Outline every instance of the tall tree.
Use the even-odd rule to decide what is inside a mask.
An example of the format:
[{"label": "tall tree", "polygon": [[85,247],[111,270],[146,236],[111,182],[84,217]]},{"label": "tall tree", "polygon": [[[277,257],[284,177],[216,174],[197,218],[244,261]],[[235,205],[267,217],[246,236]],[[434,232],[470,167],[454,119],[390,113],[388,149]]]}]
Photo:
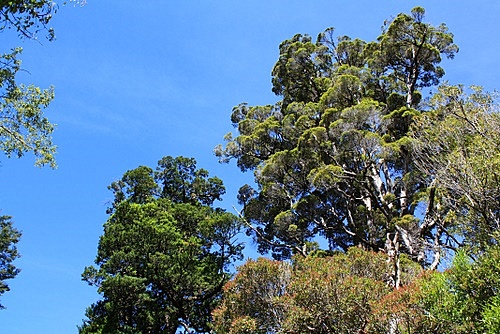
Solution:
[{"label": "tall tree", "polygon": [[208,332],[211,313],[221,295],[222,288],[229,278],[228,266],[235,260],[241,258],[242,246],[233,239],[241,226],[237,217],[218,208],[213,208],[211,204],[225,192],[222,181],[215,177],[210,177],[206,170],[196,168],[196,162],[193,158],[176,157],[165,157],[159,161],[157,170],[142,166],[124,173],[123,178],[110,186],[116,197],[108,211],[111,215],[104,226],[104,232],[99,241],[96,267],[86,267],[82,278],[91,285],[96,286],[103,299],[89,307],[86,313],[87,318],[79,329],[80,333],[176,333],[179,328],[184,328],[185,332]]},{"label": "tall tree", "polygon": [[417,216],[417,208],[425,199],[427,188],[414,164],[408,132],[413,119],[422,112],[419,88],[436,84],[445,72],[438,66],[442,55],[452,57],[458,50],[444,24],[438,27],[423,22],[424,10],[417,6],[410,15],[402,13],[386,24],[378,41],[369,43],[345,36],[334,38],[332,27],[320,34],[314,44],[309,36],[298,35],[280,44],[280,57],[273,70],[273,91],[284,98],[275,105],[257,106],[239,105],[233,109],[231,120],[238,133],[236,137],[229,133],[225,138],[228,143],[215,149],[222,162],[235,158],[242,171],[254,170],[257,190],[246,184],[240,189],[239,200],[244,206],[242,214],[258,239],[260,252],[272,251],[276,258],[286,258],[295,252],[306,256],[308,242],[320,235],[327,239],[330,249],[346,250],[353,245],[376,251],[385,249],[394,261],[394,285],[399,285],[397,254],[404,252],[424,266],[432,260],[426,256],[428,249],[439,251],[437,245],[447,241],[435,235],[435,226],[425,225]]}]

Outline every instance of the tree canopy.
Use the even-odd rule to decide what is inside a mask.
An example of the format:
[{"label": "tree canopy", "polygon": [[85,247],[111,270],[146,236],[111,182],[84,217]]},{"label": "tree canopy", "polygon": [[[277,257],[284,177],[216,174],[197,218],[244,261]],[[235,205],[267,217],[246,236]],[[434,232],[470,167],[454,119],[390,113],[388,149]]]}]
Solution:
[{"label": "tree canopy", "polygon": [[[223,301],[214,313],[214,325],[218,333],[495,333],[499,331],[498,264],[499,195],[498,190],[499,120],[497,95],[485,92],[479,86],[468,89],[439,82],[445,74],[440,65],[443,57],[453,58],[458,49],[445,24],[434,26],[424,22],[424,9],[416,6],[409,14],[400,14],[385,23],[377,41],[367,42],[345,36],[335,37],[333,28],[326,29],[314,42],[310,36],[298,34],[280,44],[280,56],[272,71],[273,92],[282,98],[275,105],[253,106],[243,103],[233,109],[231,120],[236,131],[225,136],[226,144],[216,147],[215,152],[223,163],[234,158],[241,171],[254,171],[256,187],[244,185],[240,188],[238,198],[243,207],[242,215],[250,233],[254,235],[262,253],[270,252],[276,260],[261,259],[248,261],[225,287]],[[458,252],[450,268],[444,272],[436,271],[448,249]],[[326,239],[329,250],[318,250],[318,237]],[[424,89],[437,85],[437,91],[425,98]]]},{"label": "tree canopy", "polygon": [[450,225],[451,229],[460,241],[459,245],[466,246],[468,250],[481,253],[490,245],[498,244],[498,231],[500,224],[499,198],[500,194],[498,187],[499,176],[500,132],[500,119],[497,96],[483,91],[480,87],[473,87],[468,90],[461,86],[443,85],[431,99],[431,111],[419,118],[412,132],[413,144],[417,168],[428,176],[429,190],[429,204],[427,210],[442,225]]},{"label": "tree canopy", "polygon": [[428,250],[438,253],[449,240],[436,230],[436,222],[426,215],[420,216],[416,210],[427,198],[427,185],[421,171],[415,165],[409,132],[411,124],[424,110],[419,89],[437,84],[445,72],[439,65],[443,56],[452,58],[458,49],[444,24],[436,27],[424,22],[424,9],[417,7],[409,14],[400,14],[385,24],[378,41],[366,42],[346,36],[334,37],[334,29],[330,28],[319,34],[315,44],[309,35],[298,35],[280,44],[280,56],[272,72],[273,91],[283,98],[276,105],[258,106],[239,105],[233,109],[231,119],[238,132],[238,136],[226,135],[227,145],[216,147],[216,153],[222,161],[236,160],[241,170],[254,170],[257,190],[248,185],[240,188],[239,200],[244,206],[243,215],[256,234],[261,252],[271,251],[276,258],[286,258],[295,252],[306,256],[308,242],[319,236],[326,238],[330,248],[344,250],[357,245],[373,251],[385,250],[389,254],[405,253],[423,265],[437,266],[439,257],[428,258]]},{"label": "tree canopy", "polygon": [[212,311],[221,295],[222,288],[229,278],[228,266],[235,260],[241,258],[242,247],[234,238],[239,230],[240,223],[236,216],[211,206],[224,192],[222,181],[215,177],[210,177],[206,170],[196,168],[196,160],[189,158],[168,156],[159,161],[156,171],[144,165],[126,172],[122,178],[109,187],[116,197],[109,211],[110,216],[104,227],[104,232],[99,241],[96,267],[87,267],[83,274],[83,279],[90,284],[96,286],[103,299],[89,307],[86,314],[88,318],[80,328],[80,333],[175,333],[181,326],[185,331],[208,332]]},{"label": "tree canopy", "polygon": [[[22,70],[20,56],[23,48],[17,47],[0,55],[0,148],[8,157],[15,156],[21,157],[28,152],[32,152],[36,158],[35,164],[39,166],[49,164],[53,169],[56,165],[54,155],[57,147],[52,144],[52,133],[55,127],[45,116],[43,112],[54,98],[54,88],[42,89],[33,85],[19,84],[16,79],[18,72]],[[0,1],[0,32],[11,29],[15,29],[21,38],[36,39],[39,32],[44,32],[49,40],[55,39],[54,30],[48,26],[59,5],[54,2],[45,0],[17,0],[15,1]]]}]

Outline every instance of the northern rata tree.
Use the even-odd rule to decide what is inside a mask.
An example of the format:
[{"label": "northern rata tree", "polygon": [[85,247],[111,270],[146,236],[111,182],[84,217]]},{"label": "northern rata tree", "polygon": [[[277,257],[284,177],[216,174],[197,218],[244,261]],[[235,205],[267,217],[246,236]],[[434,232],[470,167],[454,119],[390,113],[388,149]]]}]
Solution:
[{"label": "northern rata tree", "polygon": [[102,299],[87,309],[87,318],[79,329],[80,333],[176,333],[179,328],[184,328],[186,332],[208,332],[211,313],[220,297],[223,285],[229,280],[228,265],[233,261],[241,258],[242,246],[233,239],[239,230],[240,223],[237,217],[218,208],[212,208],[212,204],[225,192],[221,179],[214,177],[210,178],[206,170],[196,168],[196,160],[182,157],[166,157],[159,161],[157,170],[144,166],[126,172],[121,179],[110,186],[116,198],[107,212],[111,214],[104,226],[104,232],[99,241],[96,267],[86,267],[82,278],[91,285],[97,286]]}]

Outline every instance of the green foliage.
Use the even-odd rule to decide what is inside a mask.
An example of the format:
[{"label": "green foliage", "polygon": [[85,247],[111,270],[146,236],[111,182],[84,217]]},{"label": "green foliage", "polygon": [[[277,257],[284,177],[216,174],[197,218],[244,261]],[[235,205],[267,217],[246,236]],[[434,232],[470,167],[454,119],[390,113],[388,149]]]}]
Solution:
[{"label": "green foliage", "polygon": [[384,330],[392,321],[397,329],[396,333],[406,334],[415,333],[465,333],[497,333],[499,328],[498,316],[499,309],[498,305],[500,282],[500,250],[497,245],[490,248],[474,262],[465,252],[459,252],[455,258],[452,267],[444,272],[426,272],[407,286],[393,291],[378,302],[375,315],[380,320],[374,323],[375,330]]},{"label": "green foliage", "polygon": [[81,333],[175,333],[180,326],[200,332],[208,332],[211,313],[221,295],[222,286],[229,279],[228,266],[233,261],[240,258],[242,247],[233,240],[239,229],[239,221],[235,216],[206,204],[218,198],[225,189],[218,178],[210,178],[205,170],[196,168],[195,159],[166,157],[159,161],[156,174],[151,168],[143,166],[125,173],[121,180],[113,183],[109,188],[115,193],[115,201],[109,211],[110,216],[104,227],[104,233],[100,238],[96,260],[97,267],[87,267],[81,277],[91,285],[96,286],[103,299],[89,307],[86,313],[87,318],[79,329]]},{"label": "green foliage", "polygon": [[21,66],[21,62],[18,57],[22,50],[18,48],[9,53],[0,56],[0,149],[9,157],[13,155],[20,157],[27,152],[32,152],[36,158],[36,166],[49,164],[53,169],[56,165],[54,156],[56,148],[52,143],[51,135],[54,127],[43,114],[43,109],[47,107],[54,97],[54,92],[52,88],[44,90],[34,86],[17,85],[15,77]]},{"label": "green foliage", "polygon": [[418,264],[405,257],[401,259],[403,283],[399,289],[392,288],[388,282],[392,274],[391,264],[387,262],[385,254],[368,252],[356,247],[349,249],[347,253],[337,252],[326,254],[321,251],[307,257],[296,257],[290,262],[265,259],[251,260],[239,268],[236,276],[225,285],[222,303],[214,312],[214,328],[217,333],[375,333],[420,334],[443,333],[497,333],[499,328],[500,248],[494,245],[474,261],[464,252],[459,252],[450,269],[444,272],[423,271]]},{"label": "green foliage", "polygon": [[[43,109],[47,108],[54,97],[54,91],[52,87],[48,89],[42,89],[33,85],[25,85],[16,83],[16,76],[21,67],[21,61],[19,57],[23,48],[14,48],[11,52],[0,55],[0,148],[9,158],[13,155],[20,157],[31,151],[36,157],[35,165],[40,166],[48,164],[54,169],[56,165],[54,155],[56,150],[51,137],[54,127],[43,114]],[[44,31],[48,40],[52,41],[55,37],[54,30],[47,26],[59,7],[55,2],[47,0],[0,0],[0,32],[11,29],[15,29],[21,38],[36,39],[39,32]],[[85,0],[69,0],[77,4],[85,5]]]},{"label": "green foliage", "polygon": [[[54,40],[55,36],[54,28],[48,27],[48,25],[58,9],[58,4],[50,0],[0,0],[0,33],[7,29],[15,29],[21,38],[36,39],[39,32],[44,31],[48,34],[46,36],[49,41]],[[82,5],[86,4],[86,0],[70,0],[69,2]],[[66,4],[65,0],[62,4]]]},{"label": "green foliage", "polygon": [[486,306],[483,310],[481,315],[483,327],[484,329],[484,333],[490,334],[499,333],[500,331],[500,316],[499,318],[500,310],[500,297],[498,294],[491,298]]},{"label": "green foliage", "polygon": [[444,321],[457,333],[497,333],[499,328],[498,315],[498,304],[500,284],[500,250],[497,245],[491,248],[473,263],[465,253],[459,253],[455,259],[452,268],[448,271],[442,274],[445,279],[442,284],[446,287],[446,292],[441,294],[448,300],[445,304],[441,304],[429,302],[429,297],[424,295],[423,300],[431,306],[430,310],[435,317]]},{"label": "green foliage", "polygon": [[[21,69],[21,62],[18,56],[22,53],[22,48],[16,48],[7,53],[0,54],[0,150],[4,152],[7,157],[15,156],[20,157],[28,152],[32,152],[36,158],[35,165],[40,166],[48,164],[53,168],[57,167],[54,156],[56,147],[52,143],[51,135],[54,127],[43,114],[43,109],[47,107],[54,97],[53,87],[43,90],[32,85],[28,86],[16,83],[16,75]],[[52,29],[47,29],[45,25],[51,20],[51,14],[55,9],[53,2],[44,0],[0,0],[0,33],[7,29],[15,28],[21,37],[33,38],[38,31],[42,28],[47,30],[49,41],[55,37]],[[13,227],[9,216],[1,216],[0,221],[0,294],[4,293],[10,289],[4,280],[13,278],[20,272],[12,263],[19,255],[15,246],[22,234]]]},{"label": "green foliage", "polygon": [[2,26],[0,27],[0,31],[13,28],[19,33],[20,37],[30,38],[34,38],[39,31],[46,30],[48,39],[53,40],[55,36],[53,28],[48,28],[47,25],[49,23],[57,9],[57,5],[53,1],[45,0],[4,0],[0,2],[0,14],[2,18]]},{"label": "green foliage", "polygon": [[[0,295],[10,290],[5,281],[6,280],[14,278],[21,271],[15,267],[12,263],[19,255],[16,246],[22,234],[16,229],[13,226],[9,216],[0,216]],[[4,306],[0,304],[0,308],[4,308]]]},{"label": "green foliage", "polygon": [[161,196],[170,198],[173,202],[180,203],[200,203],[204,205],[212,205],[215,200],[220,200],[222,195],[225,193],[225,189],[220,179],[216,177],[208,177],[208,171],[201,169],[195,170],[196,161],[192,158],[176,157],[178,158],[164,157],[158,164],[157,171],[155,175],[156,181],[163,186]]},{"label": "green foliage", "polygon": [[423,22],[425,11],[422,7],[415,7],[410,14],[400,14],[392,21],[385,24],[383,33],[378,39],[380,48],[372,55],[377,58],[382,58],[387,65],[388,75],[396,78],[404,84],[407,90],[407,98],[406,105],[411,108],[416,105],[413,94],[414,89],[436,85],[444,74],[444,70],[438,65],[441,61],[443,55],[452,59],[459,48],[453,43],[453,36],[448,30],[445,24],[435,27]]},{"label": "green foliage", "polygon": [[444,72],[439,66],[442,55],[452,57],[457,50],[452,37],[444,25],[437,27],[423,22],[424,9],[417,7],[409,14],[400,14],[385,25],[382,33],[377,42],[366,42],[345,36],[334,38],[333,27],[318,35],[315,44],[310,36],[298,34],[281,43],[279,58],[272,71],[273,91],[283,99],[273,106],[249,106],[243,103],[233,109],[231,120],[238,132],[238,136],[226,135],[227,145],[216,147],[216,153],[224,163],[234,158],[242,171],[254,170],[257,189],[244,185],[244,217],[256,233],[261,253],[270,251],[277,258],[287,258],[319,235],[326,238],[331,249],[346,249],[358,245],[376,251],[394,247],[426,266],[426,244],[433,244],[436,251],[446,240],[436,234],[435,223],[421,224],[415,217],[415,209],[425,201],[426,184],[422,182],[423,176],[415,167],[409,132],[410,126],[423,110],[419,88],[437,84]]},{"label": "green foliage", "polygon": [[483,92],[479,87],[473,87],[467,92],[462,86],[442,85],[432,100],[433,111],[418,117],[412,131],[416,165],[420,171],[431,176],[429,182],[437,189],[436,203],[433,209],[435,215],[441,215],[443,220],[453,221],[455,232],[461,235],[463,242],[468,248],[480,253],[489,245],[498,243],[498,236],[496,232],[500,223],[500,212],[498,204],[500,193],[498,186],[500,161],[500,115],[498,111],[498,102],[495,95]]}]

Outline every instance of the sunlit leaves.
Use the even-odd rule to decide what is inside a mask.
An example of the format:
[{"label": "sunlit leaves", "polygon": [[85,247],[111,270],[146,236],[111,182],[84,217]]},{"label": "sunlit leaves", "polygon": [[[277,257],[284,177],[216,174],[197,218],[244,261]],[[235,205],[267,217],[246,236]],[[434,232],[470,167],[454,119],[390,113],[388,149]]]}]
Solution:
[{"label": "sunlit leaves", "polygon": [[408,134],[410,126],[423,110],[419,88],[437,84],[444,73],[439,66],[442,56],[453,57],[457,50],[452,37],[444,25],[436,27],[423,21],[425,12],[418,6],[409,14],[400,14],[385,24],[381,35],[376,42],[366,42],[346,36],[335,37],[333,27],[319,34],[315,44],[309,35],[298,34],[280,44],[280,55],[272,71],[273,92],[283,98],[274,106],[250,106],[242,104],[234,108],[231,120],[238,132],[225,137],[227,144],[216,147],[216,153],[224,163],[234,158],[242,171],[254,170],[257,188],[251,192],[245,191],[245,207],[243,213],[248,223],[256,225],[254,231],[261,231],[259,238],[261,251],[271,250],[274,256],[279,257],[305,245],[318,235],[326,237],[331,248],[344,250],[354,245],[361,245],[367,249],[378,250],[388,248],[387,237],[395,241],[400,250],[425,265],[425,253],[430,247],[436,251],[444,239],[435,238],[434,222],[421,224],[415,218],[412,225],[398,224],[406,215],[415,216],[417,207],[423,203],[426,186],[420,171],[415,169],[412,148],[412,139]]},{"label": "sunlit leaves", "polygon": [[54,156],[56,148],[52,143],[52,134],[54,127],[43,114],[43,110],[48,106],[54,97],[53,88],[43,90],[34,86],[17,85],[15,80],[16,74],[20,69],[20,61],[17,57],[21,53],[21,49],[15,49],[10,53],[0,56],[0,148],[8,157],[13,156],[21,157],[28,152],[32,152],[36,158],[35,165],[40,166],[47,164],[54,168],[56,165]]},{"label": "sunlit leaves", "polygon": [[414,147],[417,154],[417,166],[421,171],[433,175],[432,182],[440,191],[442,208],[455,215],[454,224],[460,227],[467,245],[480,249],[488,244],[496,243],[494,233],[500,225],[500,210],[498,210],[498,199],[500,195],[498,187],[500,160],[500,139],[498,135],[500,128],[500,118],[498,112],[498,103],[493,95],[485,93],[477,87],[472,89],[470,93],[465,92],[464,87],[442,86],[432,100],[435,111],[421,116],[413,129]]},{"label": "sunlit leaves", "polygon": [[214,327],[217,333],[229,333],[233,334],[246,333],[251,329],[255,333],[276,333],[283,319],[283,308],[279,299],[284,295],[291,276],[291,267],[288,263],[260,258],[256,260],[249,260],[245,265],[238,268],[238,273],[235,278],[226,284],[224,288],[224,299],[222,304],[214,313]]},{"label": "sunlit leaves", "polygon": [[58,8],[55,2],[48,0],[10,0],[8,1],[3,1],[0,5],[0,14],[2,18],[2,22],[0,26],[0,31],[13,28],[19,33],[20,37],[28,38],[32,39],[36,38],[37,33],[43,30],[47,31],[47,38],[52,41],[55,37],[53,29],[47,26]]},{"label": "sunlit leaves", "polygon": [[417,104],[413,97],[413,92],[420,87],[426,87],[438,84],[439,80],[444,74],[444,70],[439,65],[442,55],[452,59],[459,48],[453,42],[453,35],[449,33],[447,27],[443,24],[438,27],[422,22],[426,11],[421,7],[415,7],[410,14],[399,14],[393,21],[385,23],[384,32],[378,39],[380,44],[380,51],[375,52],[374,56],[384,59],[389,74],[405,85],[407,96],[407,107],[413,107]]}]

